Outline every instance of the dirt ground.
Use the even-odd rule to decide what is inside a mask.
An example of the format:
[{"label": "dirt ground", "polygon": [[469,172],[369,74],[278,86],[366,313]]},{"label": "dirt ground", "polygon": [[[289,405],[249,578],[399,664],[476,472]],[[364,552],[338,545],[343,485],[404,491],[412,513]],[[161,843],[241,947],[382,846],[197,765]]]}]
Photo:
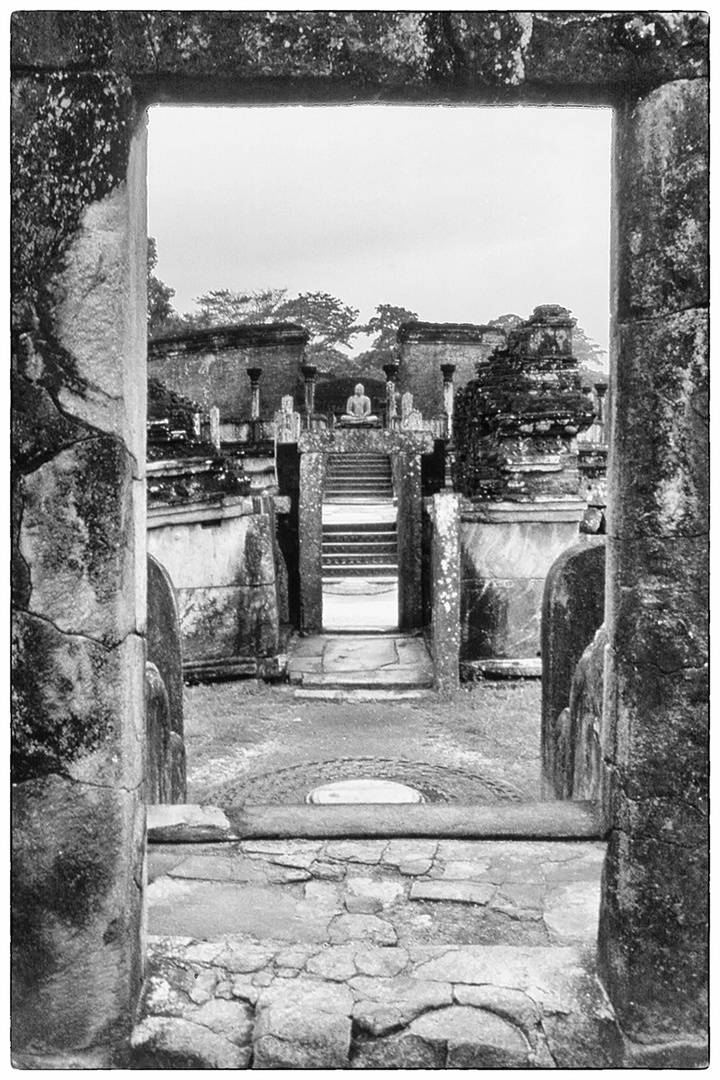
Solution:
[{"label": "dirt ground", "polygon": [[335,702],[296,699],[290,685],[267,685],[255,679],[193,686],[185,688],[185,733],[188,768],[188,801],[220,804],[304,802],[311,788],[338,779],[371,776],[396,780],[419,789],[426,801],[466,803],[539,798],[540,762],[540,681],[480,682],[462,688],[449,703],[430,698],[414,702]]}]

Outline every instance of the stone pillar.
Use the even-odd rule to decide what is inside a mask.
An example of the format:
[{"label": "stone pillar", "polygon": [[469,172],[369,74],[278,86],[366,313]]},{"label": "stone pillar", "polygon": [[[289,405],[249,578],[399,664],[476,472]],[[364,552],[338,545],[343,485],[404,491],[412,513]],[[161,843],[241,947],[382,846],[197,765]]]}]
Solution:
[{"label": "stone pillar", "polygon": [[13,858],[13,1048],[16,1065],[27,1069],[110,1068],[129,1037],[141,984],[145,822],[144,781],[145,600],[146,256],[146,138],[123,79],[66,72],[62,79],[18,78],[14,86],[14,206],[14,466],[13,517],[14,603]]},{"label": "stone pillar", "polygon": [[247,373],[250,379],[251,389],[251,397],[250,414],[253,421],[259,420],[261,415],[260,402],[260,378],[263,370],[259,367],[252,367],[247,369]]},{"label": "stone pillar", "polygon": [[398,595],[399,629],[404,630],[414,629],[422,626],[422,482],[421,455],[416,453],[396,452],[392,460],[394,488],[397,494],[397,532],[399,557],[398,576]]},{"label": "stone pillar", "polygon": [[459,686],[460,612],[459,498],[452,493],[442,492],[432,498],[430,509],[432,525],[431,567],[433,600],[431,625],[434,689],[443,696],[450,696]]},{"label": "stone pillar", "polygon": [[444,411],[446,419],[446,438],[451,441],[453,434],[453,416],[454,410],[453,377],[456,366],[450,363],[441,365],[441,370],[443,378],[443,399]]},{"label": "stone pillar", "polygon": [[211,443],[218,452],[221,447],[220,422],[220,414],[217,406],[212,406],[209,411],[209,438]]},{"label": "stone pillar", "polygon": [[386,427],[391,429],[394,425],[394,421],[396,416],[395,393],[396,383],[399,369],[397,364],[387,364],[382,366],[386,376]]},{"label": "stone pillar", "polygon": [[304,386],[306,425],[308,429],[312,427],[312,420],[315,410],[315,387],[317,367],[310,365],[303,365],[301,369],[305,381]]},{"label": "stone pillar", "polygon": [[301,629],[304,633],[319,633],[322,628],[322,503],[325,468],[325,456],[323,452],[310,451],[301,453],[300,465],[299,530],[299,542]]},{"label": "stone pillar", "polygon": [[600,920],[600,971],[637,1064],[661,1064],[668,1045],[684,1061],[707,1033],[707,743],[708,491],[707,450],[708,279],[707,238],[707,82],[699,79],[664,84],[616,114],[615,187],[616,278],[611,420],[614,436],[609,463],[608,582],[606,613],[609,641],[605,709],[612,739],[603,749],[611,774],[606,797],[610,830]]}]

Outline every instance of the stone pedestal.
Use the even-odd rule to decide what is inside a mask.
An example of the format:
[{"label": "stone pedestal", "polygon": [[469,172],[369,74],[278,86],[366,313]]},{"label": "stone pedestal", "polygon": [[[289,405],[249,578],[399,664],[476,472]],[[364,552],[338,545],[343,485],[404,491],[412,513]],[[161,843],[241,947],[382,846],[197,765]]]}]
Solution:
[{"label": "stone pedestal", "polygon": [[565,309],[555,304],[537,308],[531,318],[508,333],[507,341],[479,365],[477,377],[458,395],[455,416],[456,485],[467,498],[463,507],[461,537],[463,593],[462,612],[463,633],[462,654],[464,660],[537,658],[540,653],[540,617],[545,576],[556,558],[576,540],[585,505],[581,498],[576,435],[592,421],[593,411],[583,392],[571,346],[574,321]]},{"label": "stone pedestal", "polygon": [[183,662],[186,675],[209,676],[231,672],[233,665],[240,672],[255,673],[258,664],[277,657],[280,645],[278,586],[275,561],[274,522],[270,500],[261,497],[217,496],[213,499],[177,506],[152,506],[148,512],[148,548],[168,571],[176,588],[183,645]]},{"label": "stone pedestal", "polygon": [[576,541],[585,505],[579,498],[535,503],[498,502],[481,504],[465,501],[462,505],[460,534],[462,594],[461,607],[462,659],[468,661],[491,659],[527,659],[539,657],[542,601],[546,575],[557,558]]}]

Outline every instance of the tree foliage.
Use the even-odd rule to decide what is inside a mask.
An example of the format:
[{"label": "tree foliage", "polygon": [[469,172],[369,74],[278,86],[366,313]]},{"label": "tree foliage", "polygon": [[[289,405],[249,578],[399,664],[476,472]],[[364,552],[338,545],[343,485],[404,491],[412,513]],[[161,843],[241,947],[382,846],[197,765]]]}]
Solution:
[{"label": "tree foliage", "polygon": [[158,260],[156,239],[148,236],[147,251],[147,296],[148,308],[147,317],[148,333],[150,337],[156,336],[164,331],[166,326],[179,316],[170,302],[176,291],[168,286],[157,277],[154,272]]}]

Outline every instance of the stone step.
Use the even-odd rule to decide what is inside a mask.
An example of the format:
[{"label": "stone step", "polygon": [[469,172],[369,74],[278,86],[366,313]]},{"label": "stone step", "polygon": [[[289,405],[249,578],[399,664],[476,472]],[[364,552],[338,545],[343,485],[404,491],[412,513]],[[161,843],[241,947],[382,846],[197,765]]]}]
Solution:
[{"label": "stone step", "polygon": [[356,542],[334,543],[323,541],[322,548],[322,556],[337,559],[345,556],[355,557],[369,555],[376,557],[386,555],[396,558],[397,544],[392,538],[389,542]]},{"label": "stone step", "polygon": [[395,581],[398,573],[397,563],[393,564],[387,564],[350,566],[345,564],[334,566],[323,566],[323,578],[341,579],[348,577],[359,577],[366,578],[387,577]]},{"label": "stone step", "polygon": [[345,671],[333,673],[302,673],[301,687],[305,689],[345,690],[354,689],[372,690],[383,689],[387,690],[430,689],[433,684],[432,674],[419,671],[415,667],[404,670],[398,667],[394,670],[382,669],[370,671]]},{"label": "stone step", "polygon": [[366,532],[375,533],[396,533],[396,522],[369,522],[337,523],[327,522],[322,525],[323,534],[340,534],[355,535]]},{"label": "stone step", "polygon": [[394,496],[389,495],[381,497],[375,494],[356,495],[351,493],[335,494],[326,494],[323,499],[324,503],[336,505],[370,505],[379,504],[392,506],[395,501]]},{"label": "stone step", "polygon": [[380,563],[395,567],[397,566],[397,551],[393,550],[388,552],[380,550],[381,551],[360,551],[353,553],[332,552],[328,553],[323,550],[322,557],[323,565],[329,567],[339,566],[345,564],[351,567],[356,567],[363,564],[374,565]]},{"label": "stone step", "polygon": [[294,697],[298,699],[326,701],[353,702],[366,702],[381,701],[385,702],[404,701],[430,700],[434,698],[434,691],[427,689],[373,689],[328,689],[320,688],[312,689],[301,687],[294,690]]}]

